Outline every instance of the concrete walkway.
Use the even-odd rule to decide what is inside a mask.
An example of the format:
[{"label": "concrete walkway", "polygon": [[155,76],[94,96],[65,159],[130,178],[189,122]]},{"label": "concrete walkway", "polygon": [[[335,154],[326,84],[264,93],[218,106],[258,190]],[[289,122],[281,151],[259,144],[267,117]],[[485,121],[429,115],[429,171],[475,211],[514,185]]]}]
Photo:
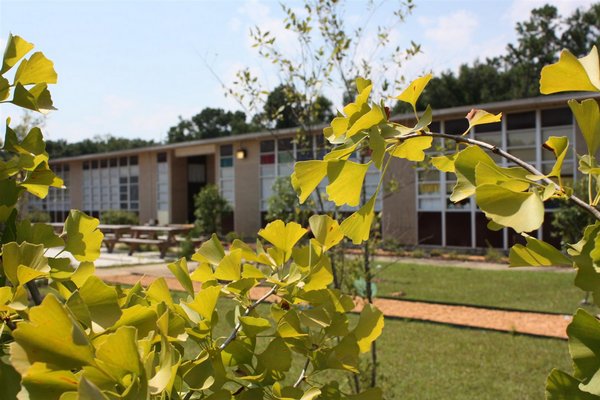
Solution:
[{"label": "concrete walkway", "polygon": [[[451,325],[547,337],[566,339],[566,328],[571,320],[571,316],[532,312],[512,311],[465,306],[437,304],[424,302],[389,299],[376,299],[374,303],[383,312],[386,317],[426,321]],[[132,266],[120,268],[105,268],[97,270],[97,274],[106,281],[116,284],[132,285],[139,281],[146,286],[159,277],[164,277],[170,289],[175,290],[182,290],[181,286],[164,264]],[[256,287],[251,292],[251,298],[258,299],[269,289],[264,287]],[[359,312],[363,305],[359,300],[354,311]],[[196,291],[200,289],[200,284],[194,282]]]}]

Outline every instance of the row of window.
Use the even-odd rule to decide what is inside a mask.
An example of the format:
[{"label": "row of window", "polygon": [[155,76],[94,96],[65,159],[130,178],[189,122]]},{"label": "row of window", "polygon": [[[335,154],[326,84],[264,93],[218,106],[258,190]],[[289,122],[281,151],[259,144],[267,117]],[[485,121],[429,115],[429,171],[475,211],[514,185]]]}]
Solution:
[{"label": "row of window", "polygon": [[83,209],[97,211],[116,209],[138,212],[139,210],[139,168],[137,156],[125,157],[86,161],[83,164],[83,176],[82,184]]},{"label": "row of window", "polygon": [[[294,163],[298,161],[322,159],[329,150],[322,135],[303,136],[297,139],[287,138],[274,140],[265,140],[260,142],[260,171],[259,171],[261,191],[260,190],[261,211],[265,212],[268,208],[268,200],[273,194],[273,186],[277,177],[289,177],[293,173]],[[375,192],[380,179],[380,171],[372,164],[368,170],[364,182],[367,199],[371,197]],[[327,211],[331,211],[335,208],[332,202],[327,201],[326,194],[327,179],[318,186],[318,193],[323,197],[323,205]],[[376,211],[380,211],[382,206],[382,195],[380,194],[377,199],[375,207]],[[339,211],[355,211],[356,207],[343,206]],[[349,159],[355,162],[359,162],[358,156],[355,152]],[[316,191],[312,196],[318,204]]]},{"label": "row of window", "polygon": [[32,195],[28,195],[28,206],[30,210],[40,210],[45,211],[51,214],[51,218],[62,216],[64,214],[65,218],[71,208],[70,193],[70,169],[68,164],[56,164],[51,167],[54,173],[64,181],[65,189],[50,187],[46,199],[41,199]]},{"label": "row of window", "polygon": [[222,145],[219,150],[220,159],[219,164],[219,186],[221,194],[229,203],[233,209],[234,208],[235,202],[235,191],[234,158],[233,145]]}]

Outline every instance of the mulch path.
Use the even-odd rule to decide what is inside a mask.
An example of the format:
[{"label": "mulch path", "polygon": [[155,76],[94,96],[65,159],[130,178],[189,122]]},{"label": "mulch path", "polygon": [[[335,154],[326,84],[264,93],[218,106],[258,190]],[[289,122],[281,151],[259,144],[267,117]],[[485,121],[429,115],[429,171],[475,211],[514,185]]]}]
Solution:
[{"label": "mulch path", "polygon": [[[532,312],[499,310],[456,305],[449,305],[412,301],[407,301],[391,299],[375,299],[374,304],[383,312],[386,317],[425,321],[474,328],[507,332],[563,339],[567,338],[566,329],[571,320],[571,316]],[[154,276],[141,276],[136,274],[102,275],[103,280],[115,284],[133,285],[139,281],[145,287],[158,278]],[[165,276],[164,278],[169,288],[173,290],[184,290],[176,278]],[[257,287],[251,290],[252,299],[258,299],[269,290],[265,287]],[[357,300],[354,311],[359,312],[362,308],[361,300]],[[200,283],[194,282],[195,291],[200,289]],[[274,298],[269,300],[274,302]]]}]

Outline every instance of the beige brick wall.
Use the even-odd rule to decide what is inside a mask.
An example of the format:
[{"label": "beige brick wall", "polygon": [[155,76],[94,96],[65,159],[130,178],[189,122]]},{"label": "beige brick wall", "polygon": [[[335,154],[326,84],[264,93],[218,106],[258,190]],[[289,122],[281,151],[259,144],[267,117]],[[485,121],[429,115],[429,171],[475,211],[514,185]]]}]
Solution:
[{"label": "beige brick wall", "polygon": [[418,240],[418,235],[415,174],[413,166],[414,164],[405,160],[395,158],[391,161],[386,179],[387,183],[393,178],[398,184],[398,190],[389,195],[385,195],[383,201],[382,226],[384,239],[392,239],[402,244],[413,245],[417,244]]},{"label": "beige brick wall", "polygon": [[260,210],[259,206],[260,198],[259,163],[260,158],[259,153],[259,141],[243,141],[234,143],[234,154],[237,149],[242,148],[246,149],[248,155],[244,160],[234,159],[235,188],[235,197],[234,228],[237,233],[243,236],[254,236],[260,228]]}]

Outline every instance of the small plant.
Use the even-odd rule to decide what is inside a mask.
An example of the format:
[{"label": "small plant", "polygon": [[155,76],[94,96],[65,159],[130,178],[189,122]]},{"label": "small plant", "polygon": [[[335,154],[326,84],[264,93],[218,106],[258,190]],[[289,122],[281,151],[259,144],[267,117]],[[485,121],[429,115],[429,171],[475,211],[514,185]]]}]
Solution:
[{"label": "small plant", "polygon": [[35,209],[26,213],[26,218],[30,220],[33,223],[47,223],[51,222],[51,218],[49,213],[45,211],[37,209]]},{"label": "small plant", "polygon": [[431,257],[441,257],[443,254],[442,250],[437,248],[432,248],[429,253]]},{"label": "small plant", "polygon": [[497,262],[501,261],[504,255],[503,254],[500,250],[495,248],[491,246],[490,246],[486,248],[485,256],[484,257],[485,261],[490,262]]},{"label": "small plant", "polygon": [[418,249],[414,249],[410,254],[412,257],[417,258],[425,258],[428,256],[425,250],[424,250],[420,248],[416,248]]}]

